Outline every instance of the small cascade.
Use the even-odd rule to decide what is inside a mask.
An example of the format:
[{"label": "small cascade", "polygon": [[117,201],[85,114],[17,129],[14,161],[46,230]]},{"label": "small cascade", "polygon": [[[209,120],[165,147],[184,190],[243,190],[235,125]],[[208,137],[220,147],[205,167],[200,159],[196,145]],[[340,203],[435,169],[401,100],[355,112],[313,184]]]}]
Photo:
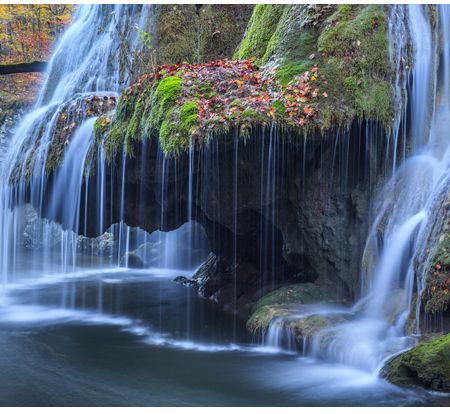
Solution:
[{"label": "small cascade", "polygon": [[298,348],[296,340],[295,335],[285,319],[281,318],[276,318],[271,321],[266,333],[264,335],[264,345],[271,348],[279,350],[286,350],[289,352],[296,352]]}]

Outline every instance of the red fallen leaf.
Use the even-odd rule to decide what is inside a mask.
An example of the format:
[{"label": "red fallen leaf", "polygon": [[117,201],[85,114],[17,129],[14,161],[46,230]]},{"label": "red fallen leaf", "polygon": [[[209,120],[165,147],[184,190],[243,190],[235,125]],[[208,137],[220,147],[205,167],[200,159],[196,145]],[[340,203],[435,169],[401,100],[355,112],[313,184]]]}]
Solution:
[{"label": "red fallen leaf", "polygon": [[328,96],[329,95],[325,92],[323,92],[322,94],[326,99]]},{"label": "red fallen leaf", "polygon": [[314,108],[309,106],[305,106],[304,109],[304,114],[308,117],[310,117],[314,114],[315,110]]},{"label": "red fallen leaf", "polygon": [[441,265],[440,264],[436,264],[435,267],[438,271],[439,270],[441,269]]}]

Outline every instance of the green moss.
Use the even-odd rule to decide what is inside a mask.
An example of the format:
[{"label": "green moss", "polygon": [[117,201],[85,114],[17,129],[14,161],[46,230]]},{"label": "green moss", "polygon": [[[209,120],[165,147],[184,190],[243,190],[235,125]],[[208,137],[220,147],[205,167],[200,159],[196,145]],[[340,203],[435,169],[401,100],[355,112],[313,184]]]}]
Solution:
[{"label": "green moss", "polygon": [[363,87],[358,89],[355,94],[355,105],[357,114],[360,118],[365,117],[371,119],[381,120],[386,126],[390,125],[393,117],[392,96],[392,90],[390,84],[386,81],[380,80],[376,83],[365,82]]},{"label": "green moss", "polygon": [[187,102],[178,110],[173,110],[163,123],[160,130],[160,142],[164,152],[167,154],[177,154],[188,149],[192,133],[196,125],[198,118],[198,110],[196,102]]},{"label": "green moss", "polygon": [[162,79],[156,86],[150,100],[150,112],[148,121],[149,131],[158,131],[164,121],[173,108],[172,108],[177,98],[182,90],[182,78],[175,76],[170,76]]},{"label": "green moss", "polygon": [[257,119],[259,115],[258,114],[256,111],[250,108],[246,108],[242,113],[240,117],[240,118],[249,120],[253,120]]},{"label": "green moss", "polygon": [[111,118],[102,116],[97,118],[94,124],[94,141],[98,143],[102,142],[102,140],[104,136],[107,132],[110,127],[110,124]]},{"label": "green moss", "polygon": [[443,269],[450,270],[450,234],[446,234],[441,243],[439,243],[437,250],[433,257],[431,262],[433,267],[439,264]]},{"label": "green moss", "polygon": [[282,5],[259,4],[255,6],[252,16],[248,25],[246,33],[239,47],[234,56],[238,59],[244,59],[255,58],[257,62],[261,62],[263,57],[266,53],[267,47],[275,31],[283,11],[284,6]]},{"label": "green moss", "polygon": [[[308,70],[310,70],[313,65],[318,62],[315,46],[318,34],[316,30],[312,28],[306,28],[294,38],[291,34],[287,34],[281,37],[285,43],[286,53],[284,53],[276,72],[276,76],[277,78],[283,86],[287,85],[294,77],[303,73]],[[266,57],[267,60],[274,51],[275,53],[276,47],[273,52],[269,51]]]},{"label": "green moss", "polygon": [[318,50],[327,60],[327,64],[339,69],[329,81],[335,85],[344,85],[340,95],[354,108],[356,116],[380,120],[386,126],[391,124],[393,115],[392,90],[389,81],[391,74],[391,68],[389,60],[386,15],[381,5],[359,6],[341,5],[335,13],[329,18],[327,28],[323,30],[318,40]]},{"label": "green moss", "polygon": [[336,293],[327,287],[317,285],[313,283],[299,283],[301,284],[290,285],[276,290],[266,295],[257,302],[254,309],[256,309],[262,306],[278,304],[283,305],[292,303],[305,304],[315,303],[336,298]]},{"label": "green moss", "polygon": [[[139,123],[142,110],[142,104],[139,95],[134,92],[128,92],[121,96],[118,102],[114,118],[111,123],[105,123],[105,119],[101,117],[97,119],[94,125],[94,136],[97,142],[103,141],[106,155],[109,160],[125,145],[126,152],[131,156],[132,150],[131,141],[138,138],[140,135]],[[103,122],[103,127],[100,126]]]},{"label": "green moss", "polygon": [[281,118],[285,116],[286,110],[285,106],[284,105],[281,101],[275,101],[273,105],[276,115]]},{"label": "green moss", "polygon": [[409,351],[402,354],[391,359],[386,365],[383,372],[387,379],[396,384],[404,386],[410,386],[419,385],[439,391],[450,391],[450,334],[448,334],[418,345]]},{"label": "green moss", "polygon": [[144,104],[140,98],[137,102],[133,112],[133,114],[127,126],[126,132],[126,136],[125,138],[128,143],[132,140],[138,140],[141,136],[140,125],[143,112],[143,108]]},{"label": "green moss", "polygon": [[111,159],[113,155],[118,153],[122,147],[125,139],[126,133],[126,127],[124,123],[117,120],[113,124],[107,135],[106,139],[104,141],[104,146],[105,152],[108,158]]},{"label": "green moss", "polygon": [[249,331],[254,332],[260,330],[265,331],[268,327],[271,321],[275,318],[285,316],[289,313],[281,307],[273,306],[261,306],[253,313],[247,322],[246,326]]}]

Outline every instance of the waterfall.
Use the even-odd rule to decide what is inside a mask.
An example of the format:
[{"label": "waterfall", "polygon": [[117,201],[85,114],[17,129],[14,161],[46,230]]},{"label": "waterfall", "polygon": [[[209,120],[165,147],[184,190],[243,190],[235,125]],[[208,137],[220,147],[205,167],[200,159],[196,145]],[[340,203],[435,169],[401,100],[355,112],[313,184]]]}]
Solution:
[{"label": "waterfall", "polygon": [[[391,29],[391,43],[393,43],[391,58],[398,70],[405,48],[406,40],[399,37],[411,35],[413,47],[413,65],[408,97],[411,107],[410,113],[412,152],[386,183],[375,206],[376,213],[366,245],[366,256],[375,253],[374,266],[365,285],[362,298],[353,308],[354,320],[319,331],[312,340],[311,352],[316,357],[351,365],[374,372],[379,370],[384,359],[411,346],[415,341],[405,333],[407,320],[417,318],[420,313],[420,297],[426,275],[426,258],[424,252],[438,230],[445,216],[440,207],[450,188],[450,138],[447,127],[450,117],[448,97],[450,40],[448,34],[450,15],[448,6],[438,7],[442,44],[441,72],[443,77],[438,95],[434,93],[433,79],[438,68],[434,66],[433,52],[436,47],[431,34],[432,30],[425,6],[413,5],[409,6],[394,6],[391,15],[395,22],[408,16],[409,35],[406,31],[399,33],[398,28],[405,30],[406,26],[400,25]],[[418,298],[415,313],[413,307],[414,292]],[[397,78],[394,86],[401,90],[401,81]],[[405,104],[398,104],[397,110],[406,110]],[[430,128],[427,127],[427,115],[431,113]],[[406,118],[399,114],[395,123]],[[420,328],[416,319],[416,334]],[[398,134],[400,130],[397,126],[394,130]],[[420,263],[418,269],[414,263]]]},{"label": "waterfall", "polygon": [[[126,186],[131,162],[123,148],[116,165],[108,165],[104,148],[94,146],[93,128],[96,118],[105,112],[112,114],[117,96],[132,78],[129,62],[122,60],[122,55],[137,47],[138,37],[130,27],[135,21],[143,25],[150,8],[124,5],[104,6],[85,5],[79,8],[74,23],[63,36],[50,63],[48,76],[34,111],[25,117],[12,140],[2,175],[0,194],[0,246],[2,283],[7,286],[23,274],[21,261],[26,254],[18,248],[28,219],[26,205],[32,204],[40,215],[47,217],[32,236],[41,240],[44,247],[32,255],[33,273],[76,273],[80,240],[77,233],[82,227],[87,234],[89,218],[95,217],[97,234],[110,233],[117,244],[117,252],[101,262],[101,266],[128,266],[139,257],[140,266],[196,268],[202,260],[193,260],[193,249],[204,250],[205,233],[197,222],[203,194],[215,190],[217,205],[211,207],[211,223],[215,215],[226,214],[222,230],[227,233],[231,266],[227,268],[232,311],[236,312],[240,286],[241,254],[254,254],[258,263],[262,292],[275,288],[284,252],[277,221],[285,208],[280,202],[287,174],[298,174],[298,185],[303,198],[310,196],[307,166],[310,158],[319,165],[321,187],[313,194],[326,215],[327,204],[320,199],[335,183],[342,192],[360,179],[372,190],[379,160],[369,152],[379,149],[376,139],[381,134],[374,122],[356,124],[355,131],[333,131],[328,144],[332,149],[330,169],[324,166],[324,144],[305,139],[297,147],[298,153],[288,160],[284,131],[275,124],[263,129],[250,151],[234,130],[229,158],[220,152],[217,136],[200,149],[190,146],[186,165],[180,160],[166,157],[161,148],[157,149],[154,192],[157,206],[151,212],[160,229],[173,229],[181,221],[187,222],[179,233],[159,232],[150,235],[127,225],[127,196],[131,190]],[[374,263],[362,285],[361,297],[351,310],[352,318],[315,332],[307,339],[312,356],[376,372],[385,358],[412,345],[415,339],[406,335],[405,328],[413,310],[413,296],[418,296],[416,315],[420,306],[420,290],[424,287],[425,270],[417,271],[415,264],[430,240],[436,237],[439,205],[450,186],[450,141],[446,128],[450,119],[450,28],[450,7],[438,7],[443,52],[439,71],[433,53],[438,50],[426,8],[420,5],[392,6],[390,14],[391,61],[396,73],[394,84],[396,115],[385,151],[387,179],[374,205],[375,214],[366,243],[364,256]],[[295,350],[295,332],[281,317],[270,324],[263,340],[267,346]],[[242,168],[241,157],[255,155],[260,206],[247,205],[242,214],[240,207],[246,203],[246,171]],[[246,245],[245,234],[246,219],[258,222],[256,247]],[[63,284],[62,306],[74,306],[73,285]],[[232,192],[221,199],[221,176],[228,174]],[[99,279],[97,294],[97,311],[102,314],[104,293]],[[141,204],[147,203],[143,177],[137,193]],[[357,137],[360,160],[350,160],[351,149]],[[412,69],[405,69],[409,44],[412,44]],[[49,176],[49,163],[59,156],[61,161]],[[144,175],[145,142],[142,150],[140,174]],[[181,254],[180,244],[189,245],[189,255]],[[155,247],[161,253],[153,263],[150,258]],[[117,216],[111,200],[119,200]],[[411,152],[407,154],[407,137],[411,142]],[[228,202],[226,212],[217,206]],[[70,134],[61,136],[61,130],[69,130]],[[436,82],[438,72],[442,74],[441,82]],[[89,210],[93,199],[97,209]],[[105,224],[116,221],[108,230]],[[60,256],[55,266],[54,255]],[[322,282],[328,275],[320,275]]]},{"label": "waterfall", "polygon": [[[138,36],[136,30],[131,30],[132,24],[145,24],[150,10],[148,6],[105,5],[85,5],[78,8],[73,23],[61,38],[50,62],[47,77],[34,110],[23,119],[12,139],[2,171],[2,187],[0,191],[0,229],[1,277],[3,284],[13,281],[23,256],[31,253],[18,251],[24,227],[30,219],[24,205],[29,201],[41,213],[45,211],[48,217],[57,217],[63,229],[45,220],[30,237],[41,240],[42,252],[33,252],[37,257],[32,262],[45,272],[49,270],[66,272],[76,267],[77,234],[65,229],[78,230],[87,217],[80,218],[81,202],[87,198],[88,188],[86,183],[86,194],[82,194],[83,178],[91,147],[94,118],[86,114],[113,109],[115,97],[130,80],[130,62],[125,62],[120,56],[138,47]],[[55,267],[47,261],[59,243],[61,258],[60,268]],[[47,168],[56,156],[61,156],[61,165],[57,166],[52,177],[47,174]],[[105,158],[100,156],[97,161],[101,164],[99,178],[104,177]],[[104,196],[104,181],[100,180],[100,201]],[[101,227],[103,210],[100,202],[99,222]],[[55,141],[63,141],[61,149],[55,148]],[[50,198],[46,189],[50,183],[52,189]],[[66,137],[62,135],[64,130],[70,130]],[[125,43],[129,49],[123,50]],[[65,155],[58,155],[61,150]]]}]

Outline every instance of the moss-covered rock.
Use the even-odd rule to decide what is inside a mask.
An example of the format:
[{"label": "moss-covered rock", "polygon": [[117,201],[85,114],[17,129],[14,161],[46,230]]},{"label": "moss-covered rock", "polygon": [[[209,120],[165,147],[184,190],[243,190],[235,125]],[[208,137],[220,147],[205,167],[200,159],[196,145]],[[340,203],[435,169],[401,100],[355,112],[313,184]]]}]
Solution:
[{"label": "moss-covered rock", "polygon": [[408,351],[388,361],[382,373],[387,379],[395,384],[403,386],[421,386],[435,390],[449,392],[450,390],[450,333],[420,344]]},{"label": "moss-covered rock", "polygon": [[[23,178],[29,180],[36,165],[40,168],[43,165],[47,174],[52,173],[62,162],[65,151],[70,143],[76,129],[88,118],[101,116],[103,120],[111,120],[111,115],[116,105],[116,96],[93,95],[77,97],[69,101],[64,105],[58,108],[56,114],[50,110],[46,115],[50,124],[55,114],[54,122],[49,129],[46,124],[42,123],[41,128],[37,133],[31,134],[24,140],[23,147],[23,151],[17,159],[10,175],[9,182],[14,183]],[[94,133],[98,135],[107,128],[100,128],[102,122],[98,122],[95,127]],[[40,148],[42,138],[48,138],[44,151]]]},{"label": "moss-covered rock", "polygon": [[235,58],[242,59],[255,58],[257,63],[263,63],[265,53],[266,53],[267,46],[275,32],[281,16],[284,10],[284,6],[279,4],[260,4],[255,6],[246,33],[235,54]]},{"label": "moss-covered rock", "polygon": [[[245,35],[234,57],[248,60],[221,60],[200,64],[185,64],[158,66],[153,75],[146,75],[125,91],[119,103],[116,116],[104,144],[108,154],[113,155],[124,144],[128,154],[132,155],[132,141],[157,136],[166,155],[176,155],[187,150],[192,140],[203,144],[212,133],[222,133],[237,127],[242,137],[247,137],[254,126],[263,126],[275,123],[295,132],[297,136],[306,135],[315,130],[323,131],[341,125],[348,126],[356,117],[376,120],[389,128],[393,117],[391,71],[388,50],[386,15],[383,6],[271,5],[257,5],[254,10]],[[184,20],[179,6],[168,6],[168,15],[173,14]],[[209,14],[207,7],[185,9],[192,14]],[[260,69],[250,58],[263,65]],[[172,44],[166,39],[163,44]]]},{"label": "moss-covered rock", "polygon": [[[269,293],[256,302],[252,309],[252,314],[247,323],[248,329],[252,331],[259,330],[265,330],[273,319],[283,317],[287,317],[295,313],[299,314],[299,305],[306,305],[315,304],[323,302],[333,302],[339,300],[336,290],[330,287],[319,285],[312,283],[300,283],[279,288]],[[293,322],[300,319],[294,317]]]},{"label": "moss-covered rock", "polygon": [[444,234],[431,256],[429,265],[426,286],[422,295],[425,311],[428,313],[434,314],[447,311],[450,300],[450,295],[449,291],[450,287],[450,234]]},{"label": "moss-covered rock", "polygon": [[284,88],[273,75],[260,72],[259,68],[248,60],[220,60],[202,64],[188,64],[159,66],[151,76],[145,75],[127,89],[121,97],[110,129],[103,133],[102,141],[109,159],[124,146],[128,155],[133,155],[133,142],[141,139],[157,137],[165,154],[170,156],[177,155],[187,150],[192,142],[202,144],[207,141],[211,134],[226,132],[233,128],[237,129],[242,137],[247,138],[252,127],[269,125],[276,122],[297,132],[317,127],[320,123],[314,100],[318,93],[315,83],[320,76],[318,67],[314,66]]},{"label": "moss-covered rock", "polygon": [[248,320],[247,323],[247,327],[250,332],[265,331],[273,320],[278,318],[285,317],[289,315],[289,310],[282,306],[272,305],[274,306],[264,305],[266,306],[261,306],[256,309]]},{"label": "moss-covered rock", "polygon": [[318,95],[318,102],[324,126],[351,122],[355,117],[379,120],[387,127],[391,124],[393,115],[393,92],[390,84],[392,73],[389,56],[386,13],[383,6],[373,5],[294,5],[278,6],[276,13],[272,13],[273,21],[268,22],[264,12],[268,11],[270,6],[262,5],[260,9],[256,6],[245,37],[235,55],[240,58],[254,57],[259,64],[266,64],[271,60],[276,69],[276,75],[282,84],[286,85],[296,76],[302,73],[316,63],[320,68],[324,78],[318,80],[318,86],[322,93]]},{"label": "moss-covered rock", "polygon": [[329,300],[337,300],[338,298],[335,289],[327,286],[323,286],[312,283],[300,283],[283,287],[272,292],[264,296],[256,303],[255,308],[256,309],[263,306],[272,305],[283,305],[295,303],[298,304],[308,304],[321,302]]},{"label": "moss-covered rock", "polygon": [[335,312],[327,314],[319,313],[310,305],[292,305],[267,305],[260,307],[255,311],[247,322],[247,329],[253,333],[260,332],[265,333],[271,324],[276,324],[290,331],[298,344],[299,348],[303,347],[306,341],[318,332],[338,324],[344,323],[349,320],[351,314],[344,312]]},{"label": "moss-covered rock", "polygon": [[222,58],[230,58],[240,41],[252,13],[253,5],[232,5],[211,4],[207,5],[155,5],[155,18],[157,23],[153,34],[157,63],[162,64],[179,64],[184,62],[193,63],[205,62]]}]

